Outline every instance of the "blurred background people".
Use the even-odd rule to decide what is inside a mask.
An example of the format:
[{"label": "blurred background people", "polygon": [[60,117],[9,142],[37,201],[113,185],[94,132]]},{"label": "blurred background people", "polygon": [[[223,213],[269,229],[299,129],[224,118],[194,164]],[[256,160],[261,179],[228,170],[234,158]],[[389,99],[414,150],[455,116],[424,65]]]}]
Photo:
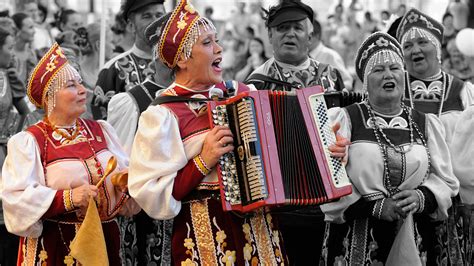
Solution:
[{"label": "blurred background people", "polygon": [[[8,139],[22,129],[21,120],[18,114],[25,115],[30,111],[25,101],[25,97],[24,84],[20,82],[21,86],[11,86],[11,79],[12,75],[16,75],[16,69],[11,66],[14,50],[14,44],[15,40],[11,30],[8,30],[0,26],[0,178],[2,175],[1,165],[2,167],[7,153],[7,143]],[[8,232],[6,228],[3,216],[3,211],[0,198],[0,265],[12,266],[16,264],[16,256],[12,255],[18,251],[19,241],[18,237]]]},{"label": "blurred background people", "polygon": [[352,90],[353,86],[353,79],[350,73],[347,69],[345,65],[344,61],[338,52],[324,45],[321,39],[321,35],[323,31],[322,27],[318,20],[313,21],[314,26],[311,43],[310,49],[309,56],[314,59],[321,63],[328,64],[332,66],[338,70],[343,80],[345,88],[348,90]]}]

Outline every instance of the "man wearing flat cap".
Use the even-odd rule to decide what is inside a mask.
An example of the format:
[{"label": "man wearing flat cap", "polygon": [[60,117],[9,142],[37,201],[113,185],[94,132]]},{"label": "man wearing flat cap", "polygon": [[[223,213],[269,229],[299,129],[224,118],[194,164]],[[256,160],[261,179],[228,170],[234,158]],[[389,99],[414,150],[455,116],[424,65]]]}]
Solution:
[{"label": "man wearing flat cap", "polygon": [[[271,7],[268,11],[266,21],[270,41],[273,47],[274,56],[254,71],[244,83],[255,85],[258,90],[283,90],[288,91],[296,89],[310,87],[316,85],[322,85],[326,91],[340,91],[344,89],[344,84],[338,71],[329,65],[321,63],[309,57],[309,49],[311,41],[313,28],[313,9],[300,1],[295,0],[291,1],[285,0],[278,5]],[[294,265],[317,265],[323,240],[324,230],[324,216],[319,207],[314,206],[297,209],[291,208],[280,209],[277,214],[289,261]],[[305,245],[301,240],[301,236],[312,241],[312,245]]]},{"label": "man wearing flat cap", "polygon": [[286,90],[309,87],[315,85],[323,85],[326,91],[341,91],[344,87],[339,71],[328,65],[319,62],[309,57],[309,48],[311,43],[312,33],[314,28],[312,23],[314,15],[313,10],[307,5],[298,0],[285,0],[277,6],[271,7],[267,13],[266,24],[274,56],[259,67],[247,78],[246,83],[254,84],[257,89]]},{"label": "man wearing flat cap", "polygon": [[148,78],[153,79],[154,71],[154,64],[152,61],[152,49],[148,43],[144,33],[147,26],[166,13],[163,4],[164,0],[126,0],[121,7],[124,19],[126,23],[131,25],[135,35],[135,42],[133,47],[129,50],[119,55],[107,62],[99,74],[95,89],[92,103],[94,108],[94,119],[105,119],[107,114],[107,107],[109,102],[113,95],[120,92],[125,92],[144,81]]}]

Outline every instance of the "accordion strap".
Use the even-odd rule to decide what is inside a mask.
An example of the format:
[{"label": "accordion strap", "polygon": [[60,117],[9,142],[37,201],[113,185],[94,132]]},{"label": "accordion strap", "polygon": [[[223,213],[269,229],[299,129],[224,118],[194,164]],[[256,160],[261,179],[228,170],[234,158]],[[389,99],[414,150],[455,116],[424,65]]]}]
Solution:
[{"label": "accordion strap", "polygon": [[153,101],[152,105],[159,105],[168,103],[183,102],[201,102],[212,101],[212,99],[206,98],[194,98],[179,96],[159,96]]},{"label": "accordion strap", "polygon": [[257,73],[253,74],[247,79],[247,82],[258,81],[268,82],[279,85],[286,86],[292,88],[294,87],[293,84],[283,81],[261,74]]},{"label": "accordion strap", "polygon": [[[204,102],[216,100],[224,100],[221,98],[214,99],[214,97],[208,98],[193,98],[180,96],[166,95],[164,96],[159,96],[150,104],[154,106],[168,103],[183,102]],[[228,95],[232,97],[235,92],[235,89],[231,80],[228,80],[223,83],[228,91]]]}]

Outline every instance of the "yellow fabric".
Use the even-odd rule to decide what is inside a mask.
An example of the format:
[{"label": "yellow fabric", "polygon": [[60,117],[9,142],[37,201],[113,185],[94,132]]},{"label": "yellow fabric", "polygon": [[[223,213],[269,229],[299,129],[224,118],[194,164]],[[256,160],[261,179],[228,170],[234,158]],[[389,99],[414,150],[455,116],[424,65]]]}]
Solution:
[{"label": "yellow fabric", "polygon": [[100,218],[94,199],[90,196],[89,205],[84,220],[75,237],[70,245],[70,254],[84,266],[109,265],[107,252],[104,235]]}]

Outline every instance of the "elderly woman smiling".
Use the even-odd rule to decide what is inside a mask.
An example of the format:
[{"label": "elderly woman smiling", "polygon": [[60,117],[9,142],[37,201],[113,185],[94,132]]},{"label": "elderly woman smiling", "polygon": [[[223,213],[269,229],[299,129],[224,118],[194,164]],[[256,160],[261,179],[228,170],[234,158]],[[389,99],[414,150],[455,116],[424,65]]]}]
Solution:
[{"label": "elderly woman smiling", "polygon": [[[367,101],[342,108],[336,108],[329,110],[333,121],[341,124],[341,134],[353,142],[348,151],[348,163],[346,168],[354,189],[352,194],[344,197],[339,201],[321,206],[328,223],[327,234],[323,254],[328,265],[345,262],[349,265],[370,265],[377,262],[388,263],[389,260],[394,265],[420,265],[427,255],[419,250],[428,239],[417,234],[421,220],[430,218],[439,220],[447,218],[447,210],[451,205],[450,198],[458,192],[459,182],[454,177],[449,159],[449,152],[440,120],[435,115],[425,115],[403,104],[402,99],[405,83],[402,49],[396,40],[387,34],[379,32],[369,36],[359,49],[356,59],[356,71],[368,96]],[[403,249],[396,243],[395,238],[405,240]],[[394,262],[393,258],[406,260]],[[422,259],[417,254],[423,254]]]},{"label": "elderly woman smiling", "polygon": [[88,205],[90,195],[98,200],[98,209],[107,246],[108,259],[111,265],[120,265],[119,249],[120,245],[120,233],[115,217],[119,214],[132,214],[139,211],[138,206],[124,193],[108,179],[96,188],[96,185],[102,177],[108,159],[113,155],[117,158],[119,170],[128,166],[128,159],[121,147],[113,128],[104,121],[98,122],[79,118],[86,110],[86,90],[82,84],[80,75],[70,64],[59,45],[55,43],[45,55],[32,72],[27,89],[29,100],[39,108],[47,110],[44,120],[13,136],[8,143],[8,154],[4,164],[1,179],[1,192],[6,228],[11,232],[22,237],[19,252],[18,265],[71,265],[75,263],[70,253],[69,245],[81,224]]}]

